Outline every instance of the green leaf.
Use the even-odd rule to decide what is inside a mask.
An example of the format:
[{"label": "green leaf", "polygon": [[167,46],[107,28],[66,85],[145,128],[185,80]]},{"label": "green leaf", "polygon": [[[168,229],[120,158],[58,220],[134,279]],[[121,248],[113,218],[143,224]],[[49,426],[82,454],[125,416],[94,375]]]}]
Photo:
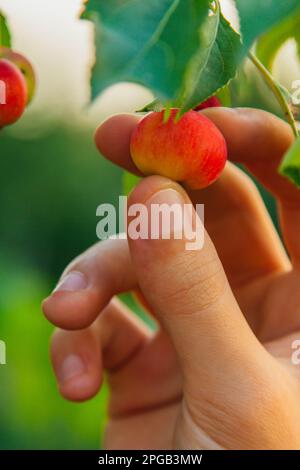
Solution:
[{"label": "green leaf", "polygon": [[236,0],[236,6],[237,6],[240,18],[241,29],[244,45],[246,50],[250,48],[253,43],[258,37],[266,32],[285,18],[294,13],[299,7],[299,0]]},{"label": "green leaf", "polygon": [[197,55],[191,64],[188,73],[188,79],[186,83],[185,95],[183,100],[182,113],[195,107],[206,99],[214,95],[226,85],[231,79],[235,77],[238,65],[237,60],[240,56],[241,52],[241,44],[240,35],[232,29],[231,25],[218,10],[214,14],[209,16],[203,25],[200,32],[201,40],[201,47]]},{"label": "green leaf", "polygon": [[256,49],[256,54],[263,64],[271,71],[277,53],[280,48],[287,40],[291,38],[295,38],[298,42],[300,52],[300,8],[293,14],[286,18],[267,33],[261,36],[257,44]]},{"label": "green leaf", "polygon": [[285,157],[279,169],[280,173],[285,176],[289,179],[300,188],[300,135],[299,138],[295,141],[294,145],[290,148]]},{"label": "green leaf", "polygon": [[127,81],[139,83],[149,88],[163,101],[176,100],[181,92],[187,67],[190,61],[199,49],[199,28],[208,15],[209,0],[88,0],[82,17],[93,21],[95,25],[96,53],[96,60],[92,77],[92,97],[94,98],[106,88],[116,82]]},{"label": "green leaf", "polygon": [[159,112],[163,110],[164,109],[164,105],[157,99],[156,99],[151,102],[147,104],[142,108],[136,111],[136,112],[141,113],[155,112]]},{"label": "green leaf", "polygon": [[6,19],[2,13],[0,11],[0,46],[11,47],[11,37],[9,29],[7,23]]}]

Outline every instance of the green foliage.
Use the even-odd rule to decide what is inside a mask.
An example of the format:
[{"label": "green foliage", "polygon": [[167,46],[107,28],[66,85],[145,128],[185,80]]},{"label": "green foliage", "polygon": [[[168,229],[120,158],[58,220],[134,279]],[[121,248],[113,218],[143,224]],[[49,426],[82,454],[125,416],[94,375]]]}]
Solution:
[{"label": "green foliage", "polygon": [[96,64],[93,71],[92,88],[94,98],[109,85],[118,81],[133,81],[144,85],[152,89],[162,100],[176,100],[181,92],[185,79],[185,75],[189,65],[199,48],[199,28],[207,16],[209,0],[149,0],[145,1],[135,0],[124,2],[117,0],[91,0],[87,4],[83,17],[93,20],[95,24],[96,40]]},{"label": "green foliage", "polygon": [[49,339],[53,329],[43,317],[40,310],[40,301],[48,294],[50,286],[44,279],[44,273],[21,265],[19,261],[0,253],[1,263],[0,271],[1,287],[0,310],[0,324],[1,338],[7,344],[7,364],[0,367],[1,388],[0,415],[0,449],[98,449],[104,424],[106,420],[107,388],[95,399],[79,406],[65,401],[58,393],[49,358]]},{"label": "green foliage", "polygon": [[[165,120],[171,106],[181,108],[180,115],[195,107],[200,103],[223,90],[224,104],[231,105],[231,100],[228,85],[237,74],[246,54],[255,41],[258,41],[257,52],[261,62],[250,52],[251,58],[279,103],[284,115],[289,121],[295,134],[298,134],[293,115],[290,109],[291,100],[289,95],[273,78],[267,71],[271,68],[278,49],[288,38],[293,37],[300,43],[300,17],[299,0],[286,0],[282,2],[275,0],[235,0],[240,19],[242,42],[240,36],[221,13],[219,1],[198,0],[112,0],[88,0],[81,18],[92,20],[95,26],[96,52],[96,59],[92,75],[92,93],[93,99],[108,86],[121,81],[129,81],[139,83],[151,89],[157,98],[142,111],[157,110],[162,106],[166,108]],[[294,169],[289,175],[296,185],[300,185]],[[125,184],[130,187],[131,183],[125,175]]]},{"label": "green foliage", "polygon": [[0,12],[0,46],[11,47],[11,36],[7,23],[5,16]]},{"label": "green foliage", "polygon": [[182,113],[195,107],[224,87],[236,74],[237,68],[237,59],[240,55],[241,45],[240,36],[232,29],[230,24],[220,12],[218,7],[213,15],[208,16],[200,31],[201,45],[197,55],[189,68],[188,79],[186,85],[185,93],[182,102]]},{"label": "green foliage", "polygon": [[272,29],[263,35],[262,35],[257,44],[256,49],[256,54],[259,58],[269,70],[271,70],[277,53],[280,48],[288,39],[293,38],[298,42],[298,46],[299,56],[300,58],[300,8],[298,10],[273,27]]},{"label": "green foliage", "polygon": [[300,136],[295,142],[286,155],[282,163],[280,168],[280,172],[285,176],[289,178],[292,182],[296,183],[299,188],[300,186]]},{"label": "green foliage", "polygon": [[92,93],[93,99],[111,84],[122,81],[130,81],[139,83],[151,89],[158,99],[166,106],[178,106],[185,112],[202,102],[226,86],[235,75],[244,55],[253,43],[262,35],[261,44],[258,49],[261,57],[270,64],[283,41],[292,35],[299,38],[299,0],[286,0],[282,3],[275,0],[236,0],[240,18],[243,41],[243,49],[239,36],[220,12],[219,1],[199,0],[123,0],[88,0],[82,17],[93,21],[95,26],[96,58],[92,76]]},{"label": "green foliage", "polygon": [[281,1],[275,0],[236,0],[236,4],[239,12],[241,29],[245,49],[247,50],[259,36],[263,34],[271,28],[285,20],[286,17],[294,13],[299,7],[299,0],[285,0]]},{"label": "green foliage", "polygon": [[[1,231],[0,236],[0,246],[5,246],[7,250],[24,261],[43,269],[47,275],[56,278],[72,258],[96,241],[96,207],[104,201],[117,205],[122,183],[122,171],[115,167],[99,156],[93,140],[93,129],[86,130],[75,127],[65,128],[60,126],[37,138],[19,139],[11,137],[8,131],[2,131],[0,141],[0,199],[1,203],[0,220]],[[29,259],[24,258],[24,252]]]},{"label": "green foliage", "polygon": [[[1,391],[0,410],[0,449],[98,449],[106,420],[107,387],[96,398],[80,405],[68,402],[59,395],[49,360],[49,341],[53,328],[42,315],[40,306],[42,299],[49,295],[62,270],[70,260],[96,241],[96,207],[103,202],[110,202],[116,205],[121,191],[122,172],[100,157],[93,143],[93,130],[71,126],[64,128],[61,124],[42,135],[24,140],[15,136],[8,130],[2,132],[0,140],[1,155],[0,162],[0,227],[0,339],[5,341],[7,346],[7,366],[0,366]],[[71,114],[66,120],[71,122]]]},{"label": "green foliage", "polygon": [[215,11],[210,10],[210,16],[208,16],[210,2],[206,0],[149,0],[145,2],[138,0],[127,2],[116,0],[109,2],[91,0],[87,3],[83,18],[94,20],[96,39],[96,62],[93,70],[92,83],[92,96],[95,97],[108,86],[119,81],[133,81],[150,88],[160,100],[181,107],[185,110],[192,108],[222,88],[236,73],[235,57],[239,56],[240,42],[239,36],[220,13],[218,5]]}]

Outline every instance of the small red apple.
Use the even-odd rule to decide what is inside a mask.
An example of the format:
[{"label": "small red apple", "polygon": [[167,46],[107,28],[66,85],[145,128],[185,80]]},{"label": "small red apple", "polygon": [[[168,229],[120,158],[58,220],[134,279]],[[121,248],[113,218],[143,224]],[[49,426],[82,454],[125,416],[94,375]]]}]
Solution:
[{"label": "small red apple", "polygon": [[214,107],[221,107],[222,105],[219,99],[215,96],[212,97],[200,104],[195,108],[193,109],[196,111],[205,110],[203,109]]},{"label": "small red apple", "polygon": [[10,49],[5,47],[0,47],[0,57],[8,60],[13,63],[17,66],[24,76],[27,84],[27,89],[28,99],[27,104],[30,103],[34,95],[36,86],[36,78],[35,73],[33,67],[27,58],[21,54]]},{"label": "small red apple", "polygon": [[131,138],[131,156],[138,169],[145,175],[159,175],[168,177],[175,181],[181,182],[191,189],[200,189],[209,186],[220,176],[225,166],[227,158],[227,147],[224,137],[212,121],[203,115],[194,111],[190,111],[183,115],[180,120],[176,121],[178,109],[172,109],[170,118],[164,123],[164,111],[148,114],[138,125]]},{"label": "small red apple", "polygon": [[24,77],[15,64],[5,59],[0,59],[0,128],[11,124],[17,121],[23,113],[25,109],[27,101],[27,85]]}]

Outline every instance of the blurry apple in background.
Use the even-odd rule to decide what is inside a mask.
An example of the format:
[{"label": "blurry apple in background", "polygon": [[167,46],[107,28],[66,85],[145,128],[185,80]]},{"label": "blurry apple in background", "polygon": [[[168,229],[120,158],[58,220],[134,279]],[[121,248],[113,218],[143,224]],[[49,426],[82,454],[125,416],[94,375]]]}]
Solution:
[{"label": "blurry apple in background", "polygon": [[0,47],[0,58],[4,58],[13,63],[17,66],[24,76],[27,84],[27,100],[28,98],[27,104],[29,104],[34,96],[36,85],[36,78],[35,73],[33,67],[27,58],[21,54],[10,49],[5,47]]},{"label": "blurry apple in background", "polygon": [[26,80],[15,64],[5,59],[0,59],[0,80],[2,91],[2,97],[0,107],[0,128],[14,123],[21,117],[25,109],[28,100]]}]

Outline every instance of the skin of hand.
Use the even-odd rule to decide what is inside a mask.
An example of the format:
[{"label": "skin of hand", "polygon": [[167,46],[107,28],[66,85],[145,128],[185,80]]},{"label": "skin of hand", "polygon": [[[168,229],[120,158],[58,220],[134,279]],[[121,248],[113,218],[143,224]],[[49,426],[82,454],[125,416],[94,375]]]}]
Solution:
[{"label": "skin of hand", "polygon": [[[205,203],[205,242],[203,250],[185,251],[185,240],[108,240],[97,244],[74,260],[64,272],[57,288],[43,303],[44,314],[57,328],[51,342],[51,357],[60,392],[67,400],[78,401],[87,400],[98,392],[106,370],[110,387],[109,418],[105,435],[105,448],[113,449],[300,449],[300,369],[291,362],[293,340],[300,339],[300,192],[277,173],[278,164],[293,140],[289,126],[274,116],[260,110],[219,108],[202,111],[219,127],[227,142],[231,161],[220,180],[206,190],[186,192],[174,182],[158,176],[144,178],[130,195],[128,205],[142,202],[149,207],[151,203]],[[129,149],[130,136],[140,118],[130,115],[119,115],[109,119],[96,131],[96,144],[103,155],[116,164],[138,174],[130,158]],[[241,163],[272,192],[277,199],[283,236],[288,256],[254,184],[233,162]],[[136,289],[160,326],[154,333],[138,319],[114,295]]]}]

